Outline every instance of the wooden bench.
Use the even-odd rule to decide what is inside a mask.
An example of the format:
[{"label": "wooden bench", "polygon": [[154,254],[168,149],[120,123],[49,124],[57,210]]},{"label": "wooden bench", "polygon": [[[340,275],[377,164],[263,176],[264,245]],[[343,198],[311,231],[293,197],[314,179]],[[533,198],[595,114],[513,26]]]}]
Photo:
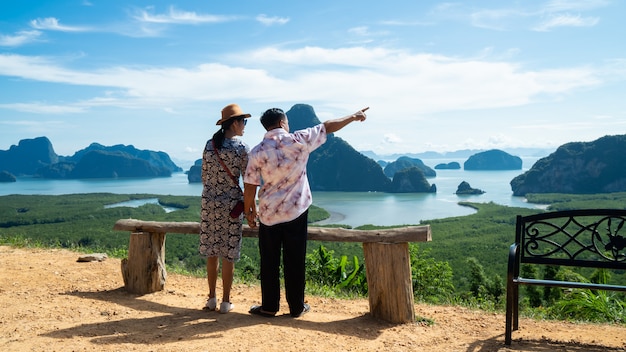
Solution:
[{"label": "wooden bench", "polygon": [[[415,322],[414,301],[408,242],[424,242],[432,240],[430,226],[426,225],[380,230],[352,230],[337,228],[308,227],[308,240],[344,242],[363,242],[370,311],[373,316],[393,323]],[[132,219],[122,219],[115,223],[114,230],[131,231],[127,258],[122,260],[121,267],[125,288],[129,293],[143,294],[164,290],[167,275],[165,267],[165,233],[199,234],[201,225],[197,222],[166,222],[144,221]],[[244,224],[242,236],[258,238],[258,228],[253,229]]]},{"label": "wooden bench", "polygon": [[625,270],[626,266],[626,210],[610,209],[589,209],[541,213],[534,215],[517,217],[515,242],[510,247],[508,261],[505,344],[510,346],[512,339],[512,332],[519,328],[519,285],[538,285],[542,286],[584,289],[626,291],[626,286],[526,278],[520,276],[520,265],[550,265]]}]

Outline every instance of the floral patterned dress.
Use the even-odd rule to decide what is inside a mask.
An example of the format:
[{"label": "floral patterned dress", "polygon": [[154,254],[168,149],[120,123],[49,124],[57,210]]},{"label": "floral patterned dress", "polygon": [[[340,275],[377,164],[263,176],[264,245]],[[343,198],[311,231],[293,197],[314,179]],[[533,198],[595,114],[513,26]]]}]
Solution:
[{"label": "floral patterned dress", "polygon": [[[243,200],[243,195],[241,189],[233,181],[218,160],[213,149],[212,140],[208,140],[203,153],[202,170],[202,178],[203,186],[201,210],[200,242],[199,249],[200,254],[207,257],[221,257],[232,262],[238,261],[240,257],[242,234],[242,224],[243,214],[236,218],[230,217],[230,211],[238,201]],[[246,169],[249,149],[246,144],[236,138],[226,138],[222,147],[219,151],[219,155],[232,174],[238,179]]]}]

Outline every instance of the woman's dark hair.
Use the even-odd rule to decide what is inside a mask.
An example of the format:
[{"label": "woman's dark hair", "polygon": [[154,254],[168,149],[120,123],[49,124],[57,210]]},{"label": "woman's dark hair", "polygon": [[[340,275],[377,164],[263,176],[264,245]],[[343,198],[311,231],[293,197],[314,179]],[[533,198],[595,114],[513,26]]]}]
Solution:
[{"label": "woman's dark hair", "polygon": [[265,111],[261,117],[260,120],[264,128],[267,130],[278,125],[280,121],[284,119],[286,116],[283,110],[279,108],[272,108]]},{"label": "woman's dark hair", "polygon": [[217,149],[222,149],[224,140],[225,140],[225,131],[229,129],[232,124],[236,121],[240,121],[244,120],[245,116],[237,116],[239,117],[231,118],[227,120],[221,124],[221,128],[215,133],[214,134],[212,138],[214,142]]}]

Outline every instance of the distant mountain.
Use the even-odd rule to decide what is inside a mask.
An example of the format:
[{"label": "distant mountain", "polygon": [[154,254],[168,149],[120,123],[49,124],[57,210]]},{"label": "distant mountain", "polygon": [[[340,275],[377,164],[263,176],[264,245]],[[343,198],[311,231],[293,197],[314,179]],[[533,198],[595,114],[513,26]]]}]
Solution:
[{"label": "distant mountain", "polygon": [[446,152],[441,152],[429,151],[417,153],[406,152],[406,153],[378,154],[372,151],[359,151],[364,155],[376,160],[386,160],[384,161],[396,160],[401,157],[405,157],[423,159],[437,159],[460,158],[466,158],[476,153],[483,151],[484,150],[458,150],[460,151]]},{"label": "distant mountain", "polygon": [[[387,161],[396,160],[400,157],[404,156],[412,158],[418,158],[422,160],[429,159],[466,159],[475,154],[486,151],[486,149],[464,149],[466,150],[461,150],[445,152],[425,151],[427,152],[413,153],[409,152],[405,153],[383,154],[377,154],[372,151],[359,151],[364,155],[376,160],[382,160]],[[555,148],[502,148],[500,149],[512,155],[516,155],[524,157],[541,157],[546,156],[553,152]]]},{"label": "distant mountain", "polygon": [[457,190],[454,194],[461,195],[475,195],[484,194],[485,192],[484,190],[472,188],[468,182],[464,181],[462,181],[457,188]]},{"label": "distant mountain", "polygon": [[592,142],[573,142],[562,145],[553,153],[546,157],[538,160],[528,171],[516,177],[510,182],[514,196],[523,196],[529,193],[562,193],[585,194],[620,192],[626,191],[626,147],[626,135],[604,136]]},{"label": "distant mountain", "polygon": [[0,151],[0,169],[21,176],[25,175],[56,179],[81,178],[108,178],[131,177],[156,177],[171,176],[171,172],[182,171],[182,169],[174,164],[166,153],[146,150],[139,150],[132,146],[119,145],[108,147],[95,143],[69,157],[59,156],[55,153],[51,143],[46,137],[40,137],[33,139],[26,139],[19,142],[18,146],[13,146],[7,151]]},{"label": "distant mountain", "polygon": [[83,179],[88,178],[122,178],[145,177],[167,177],[171,176],[171,172],[168,168],[154,166],[149,160],[135,157],[130,157],[125,153],[117,151],[93,150],[83,155],[76,164],[71,174],[71,178]]},{"label": "distant mountain", "polygon": [[176,165],[165,152],[159,151],[143,150],[137,149],[132,145],[121,145],[105,146],[98,143],[93,143],[86,148],[78,151],[73,156],[62,159],[65,161],[73,162],[78,164],[85,155],[93,151],[101,151],[109,153],[124,155],[148,162],[153,167],[158,170],[169,170],[169,172],[179,172],[183,169]]},{"label": "distant mountain", "polygon": [[436,170],[445,170],[443,169],[452,170],[457,170],[462,168],[458,162],[450,162],[448,163],[441,163],[437,164],[434,168]]},{"label": "distant mountain", "polygon": [[199,159],[195,161],[195,162],[186,173],[187,173],[188,182],[191,183],[197,183],[202,182],[201,174],[202,170],[202,159]]},{"label": "distant mountain", "polygon": [[40,137],[32,139],[26,139],[19,141],[17,146],[13,145],[7,150],[0,150],[0,171],[6,171],[17,176],[30,175],[34,175],[39,168],[59,162],[59,157],[55,152],[51,143],[47,137]]},{"label": "distant mountain", "polygon": [[413,166],[397,171],[395,174],[392,181],[392,186],[390,192],[395,193],[436,193],[437,190],[436,185],[430,185],[425,176],[421,168]]},{"label": "distant mountain", "polygon": [[465,161],[464,166],[464,170],[522,170],[522,160],[520,157],[511,155],[501,150],[494,149],[475,154]]},{"label": "distant mountain", "polygon": [[431,168],[425,165],[422,160],[416,158],[412,158],[405,156],[401,156],[397,160],[387,164],[384,168],[385,175],[392,178],[397,172],[408,168],[415,167],[421,170],[425,177],[436,177],[436,172]]}]

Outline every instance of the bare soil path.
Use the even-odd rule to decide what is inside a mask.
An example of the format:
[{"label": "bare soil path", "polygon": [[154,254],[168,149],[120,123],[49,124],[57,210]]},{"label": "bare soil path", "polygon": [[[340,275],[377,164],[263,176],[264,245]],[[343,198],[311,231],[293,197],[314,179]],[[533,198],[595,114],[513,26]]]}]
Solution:
[{"label": "bare soil path", "polygon": [[203,311],[207,289],[205,279],[169,274],[165,291],[139,296],[124,292],[119,260],[110,258],[102,262],[77,262],[79,253],[63,250],[25,249],[0,246],[0,351],[291,351],[470,351],[474,352],[501,351],[575,351],[579,352],[626,351],[626,326],[592,325],[522,319],[520,331],[514,333],[513,346],[504,347],[504,315],[470,310],[459,307],[416,304],[416,315],[435,321],[432,325],[418,323],[394,325],[371,318],[367,299],[344,300],[307,296],[312,311],[298,319],[280,315],[274,318],[263,318],[247,314],[249,306],[260,303],[260,287],[239,285],[233,288],[232,300],[236,308],[228,314]]}]

